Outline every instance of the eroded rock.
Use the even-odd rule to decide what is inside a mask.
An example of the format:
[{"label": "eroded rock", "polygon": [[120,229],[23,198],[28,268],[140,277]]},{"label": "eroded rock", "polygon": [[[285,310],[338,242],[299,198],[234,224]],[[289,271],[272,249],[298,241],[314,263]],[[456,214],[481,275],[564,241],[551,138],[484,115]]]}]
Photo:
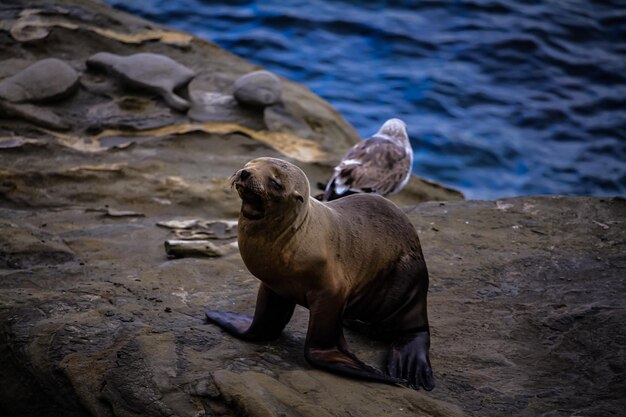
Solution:
[{"label": "eroded rock", "polygon": [[187,114],[192,119],[196,121],[205,122],[237,123],[253,129],[265,129],[262,114],[240,106],[238,102],[230,95],[191,89],[190,94],[192,104]]},{"label": "eroded rock", "polygon": [[87,113],[89,121],[88,130],[93,131],[105,129],[111,129],[137,131],[153,129],[173,124],[176,120],[172,112],[168,107],[158,106],[154,101],[143,98],[125,96],[91,107]]},{"label": "eroded rock", "polygon": [[189,220],[171,220],[158,222],[157,226],[171,229],[177,238],[189,240],[220,239],[232,239],[237,237],[238,224],[238,220],[211,220],[191,219]]},{"label": "eroded rock", "polygon": [[79,75],[73,68],[63,61],[55,58],[48,58],[36,62],[18,73],[10,77],[0,81],[0,98],[15,103],[48,101],[52,101],[64,98],[74,93],[78,85]]},{"label": "eroded rock", "polygon": [[[548,414],[598,416],[617,415],[623,411],[626,324],[625,241],[626,206],[623,199],[534,197],[478,202],[467,201],[414,204],[430,199],[460,199],[458,192],[415,178],[393,200],[403,206],[420,235],[431,278],[429,308],[432,336],[431,358],[438,385],[429,393],[347,379],[310,368],[303,356],[309,313],[299,306],[284,333],[275,341],[257,344],[236,340],[202,319],[206,307],[252,314],[258,285],[236,253],[221,257],[168,259],[162,244],[173,236],[185,239],[210,238],[211,233],[234,242],[234,227],[194,220],[191,224],[172,219],[234,219],[241,204],[227,180],[247,160],[263,156],[287,158],[301,166],[313,183],[327,181],[336,159],[358,140],[356,133],[330,106],[305,88],[284,79],[282,101],[263,109],[248,108],[260,122],[254,129],[243,118],[233,123],[190,123],[181,112],[175,125],[144,131],[154,120],[142,119],[146,114],[166,115],[169,109],[148,97],[132,97],[115,83],[95,82],[100,75],[87,73],[94,81],[70,99],[57,102],[54,108],[2,101],[8,105],[54,110],[71,131],[62,135],[37,128],[35,117],[26,121],[8,117],[1,120],[0,161],[0,413],[28,416],[253,415],[280,416],[312,415],[415,416],[519,416]],[[69,14],[57,18],[53,7],[40,12],[28,25],[46,23],[46,36],[31,38],[32,45],[4,42],[2,53],[19,58],[3,76],[31,60],[33,47],[52,56],[71,55],[71,62],[81,62],[104,48],[122,56],[131,48],[170,55],[191,68],[203,68],[207,75],[198,92],[226,94],[238,76],[257,68],[207,42],[192,40],[184,52],[163,41],[164,31],[145,33],[146,22],[100,4],[78,0],[57,0],[71,15],[88,17],[68,28]],[[357,356],[383,369],[388,346],[348,330],[345,337]],[[26,14],[14,8],[2,15],[1,27],[10,28]],[[105,216],[88,207],[116,207]],[[85,133],[93,125],[117,130]],[[90,36],[73,36],[79,28]],[[115,30],[104,26],[115,21]]]},{"label": "eroded rock", "polygon": [[175,90],[184,86],[194,77],[194,71],[187,67],[166,56],[153,53],[140,53],[127,56],[123,56],[105,52],[100,52],[90,57],[86,63],[90,67],[104,70],[117,77],[128,85],[161,95],[166,102],[173,108],[180,111],[187,110],[190,105],[188,101],[173,92]]},{"label": "eroded rock", "polygon": [[33,227],[20,226],[3,220],[0,223],[0,268],[24,269],[41,264],[53,265],[73,260],[75,256],[74,252],[67,247],[61,239],[43,230]]},{"label": "eroded rock", "polygon": [[0,109],[4,110],[6,113],[23,119],[36,125],[55,130],[63,131],[67,130],[71,127],[69,123],[53,111],[50,110],[43,107],[30,104],[20,104],[8,102],[0,100]]},{"label": "eroded rock", "polygon": [[292,133],[303,138],[307,138],[311,136],[313,130],[304,121],[292,114],[280,103],[266,107],[264,113],[264,119],[265,123],[270,130],[286,132]]},{"label": "eroded rock", "polygon": [[219,257],[238,252],[238,246],[236,242],[218,245],[209,240],[178,240],[166,240],[164,244],[166,254],[172,258],[177,258],[198,256],[215,257]]},{"label": "eroded rock", "polygon": [[[55,58],[48,58],[36,62],[13,75],[0,81],[0,108],[4,113],[19,117],[39,126],[62,131],[70,128],[70,123],[51,109],[30,103],[54,102],[65,98],[75,93],[79,84],[79,75],[73,68],[63,61]],[[9,66],[15,66],[13,61]]]},{"label": "eroded rock", "polygon": [[237,101],[243,105],[251,107],[262,108],[275,104],[280,101],[282,92],[282,85],[280,79],[270,72],[262,70],[249,73],[236,80],[233,86],[233,94]]},{"label": "eroded rock", "polygon": [[[112,408],[115,415],[212,415],[278,416],[282,415],[447,416],[463,414],[473,416],[527,415],[562,410],[564,415],[604,416],[621,410],[626,329],[625,235],[626,203],[623,199],[530,197],[498,201],[435,202],[404,208],[419,234],[431,277],[429,304],[432,338],[431,359],[438,384],[434,391],[425,392],[348,379],[310,368],[302,356],[308,322],[306,309],[298,308],[280,339],[260,344],[239,341],[201,319],[206,306],[252,314],[258,281],[248,273],[237,254],[218,258],[183,258],[168,261],[161,245],[172,229],[193,230],[198,221],[174,221],[161,217],[107,218],[82,210],[1,210],[2,217],[11,219],[0,236],[18,236],[24,250],[13,245],[12,253],[31,253],[20,269],[0,267],[0,317],[4,324],[0,337],[0,347],[4,349],[3,375],[10,381],[26,381],[20,398],[52,402],[55,393],[65,399],[47,407],[74,416],[96,415]],[[384,367],[387,346],[347,330],[346,339],[357,355],[373,365]],[[0,403],[4,410],[15,395],[13,383],[0,386]],[[84,266],[50,257],[53,252],[84,261]],[[37,415],[42,408],[32,407],[32,414],[21,404],[18,415]],[[54,247],[37,241],[42,237],[56,242]],[[40,385],[49,387],[43,396]],[[169,227],[156,227],[158,221]]]},{"label": "eroded rock", "polygon": [[[435,399],[426,394],[412,390],[373,384],[365,387],[357,382],[347,379],[342,379],[317,370],[307,371],[284,371],[278,379],[259,372],[247,371],[240,373],[221,371],[214,373],[215,382],[225,399],[244,415],[252,417],[270,417],[283,414],[306,417],[337,417],[349,415],[368,416],[413,416],[418,415],[460,417],[464,413],[457,407]],[[373,403],[371,398],[379,398]]]}]

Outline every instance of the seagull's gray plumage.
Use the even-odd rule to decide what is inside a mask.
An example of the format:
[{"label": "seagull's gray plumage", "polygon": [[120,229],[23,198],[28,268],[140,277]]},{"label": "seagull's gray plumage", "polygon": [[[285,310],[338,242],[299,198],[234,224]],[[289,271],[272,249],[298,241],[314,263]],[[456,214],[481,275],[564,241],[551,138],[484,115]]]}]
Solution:
[{"label": "seagull's gray plumage", "polygon": [[406,125],[400,118],[387,120],[376,134],[352,147],[342,159],[339,165],[335,167],[333,176],[326,187],[323,200],[329,201],[346,195],[363,192],[373,192],[384,196],[394,194],[402,189],[410,177],[413,159],[413,153],[406,130]]}]

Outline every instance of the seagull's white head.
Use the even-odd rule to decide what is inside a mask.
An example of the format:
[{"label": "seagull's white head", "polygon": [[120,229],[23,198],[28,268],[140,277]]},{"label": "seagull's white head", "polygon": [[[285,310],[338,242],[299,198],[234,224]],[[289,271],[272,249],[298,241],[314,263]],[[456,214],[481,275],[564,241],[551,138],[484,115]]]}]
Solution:
[{"label": "seagull's white head", "polygon": [[386,136],[393,140],[402,144],[406,143],[408,140],[408,136],[405,122],[397,118],[393,118],[386,121],[379,130],[376,135],[381,135]]}]

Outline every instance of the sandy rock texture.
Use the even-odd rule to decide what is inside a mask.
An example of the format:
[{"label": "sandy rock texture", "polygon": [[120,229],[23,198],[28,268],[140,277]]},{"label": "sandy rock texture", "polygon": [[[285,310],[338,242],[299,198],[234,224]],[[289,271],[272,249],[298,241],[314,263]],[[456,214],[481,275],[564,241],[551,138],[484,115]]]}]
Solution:
[{"label": "sandy rock texture", "polygon": [[[433,366],[438,385],[432,393],[352,380],[311,369],[302,356],[308,312],[300,307],[281,338],[268,344],[239,342],[203,320],[205,307],[252,313],[258,281],[248,273],[233,245],[239,199],[228,187],[228,177],[251,158],[265,156],[286,158],[303,168],[314,186],[327,180],[340,156],[358,140],[356,133],[329,105],[302,86],[282,79],[280,100],[264,108],[242,107],[233,96],[233,83],[244,75],[260,69],[206,42],[85,0],[64,0],[33,4],[7,1],[0,3],[0,84],[45,58],[61,59],[79,75],[78,83],[65,83],[49,101],[15,102],[0,98],[0,416],[494,416],[596,416],[619,415],[624,410],[626,339],[626,201],[622,198],[530,197],[491,201],[462,201],[460,193],[416,177],[394,200],[404,208],[420,234],[431,276],[430,307]],[[105,73],[88,69],[86,59],[101,52],[125,56],[141,53],[162,54],[192,70],[195,77],[173,93],[190,102],[189,111],[172,108],[161,96],[162,90],[132,88]],[[357,356],[382,368],[387,347],[350,331],[347,338]],[[219,256],[167,256],[164,242],[191,242],[194,248],[215,247]]]},{"label": "sandy rock texture", "polygon": [[[431,357],[437,381],[435,391],[427,392],[350,380],[311,369],[302,357],[308,314],[300,308],[282,336],[272,343],[257,344],[238,341],[203,321],[203,309],[207,306],[252,314],[258,281],[247,272],[237,252],[220,258],[166,258],[162,244],[173,235],[170,229],[155,226],[164,216],[114,217],[76,207],[51,209],[5,208],[1,210],[0,318],[2,322],[0,366],[0,409],[4,415],[148,416],[173,415],[325,416],[501,415],[599,416],[616,415],[623,409],[626,307],[625,200],[574,197],[529,197],[495,201],[433,202],[405,208],[420,234],[431,275],[430,314],[432,329]],[[350,331],[347,338],[358,356],[371,363],[383,367],[386,347]]]}]

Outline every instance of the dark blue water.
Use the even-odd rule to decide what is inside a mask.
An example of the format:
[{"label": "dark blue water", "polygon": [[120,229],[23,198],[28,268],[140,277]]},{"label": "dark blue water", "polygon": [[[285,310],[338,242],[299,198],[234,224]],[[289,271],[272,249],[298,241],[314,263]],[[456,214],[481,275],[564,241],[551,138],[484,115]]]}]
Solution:
[{"label": "dark blue water", "polygon": [[414,172],[422,176],[462,189],[469,198],[491,198],[529,194],[565,194],[626,195],[626,1],[553,0],[549,1],[333,1],[329,0],[289,1],[127,0],[108,0],[112,5],[214,41],[221,46],[280,75],[302,83],[334,105],[363,136],[372,135],[387,118],[400,117],[407,122],[415,153]]}]

